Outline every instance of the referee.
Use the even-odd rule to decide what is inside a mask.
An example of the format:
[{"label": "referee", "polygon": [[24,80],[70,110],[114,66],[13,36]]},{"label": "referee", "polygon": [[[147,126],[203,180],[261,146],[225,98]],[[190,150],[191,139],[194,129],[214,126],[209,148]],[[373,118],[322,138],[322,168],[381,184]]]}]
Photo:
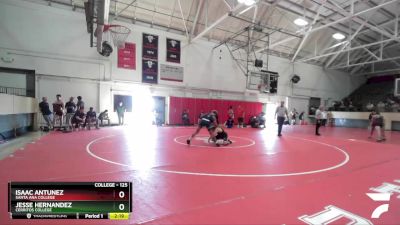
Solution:
[{"label": "referee", "polygon": [[323,105],[322,107],[321,105],[316,111],[315,115],[316,123],[316,128],[315,135],[320,136],[319,129],[322,124],[324,109]]},{"label": "referee", "polygon": [[289,118],[288,114],[288,110],[287,109],[284,105],[285,102],[283,101],[281,101],[280,106],[276,107],[275,118],[277,118],[278,128],[278,135],[279,137],[282,136],[281,131],[282,131],[282,127],[284,123],[285,119],[285,115],[288,119]]}]

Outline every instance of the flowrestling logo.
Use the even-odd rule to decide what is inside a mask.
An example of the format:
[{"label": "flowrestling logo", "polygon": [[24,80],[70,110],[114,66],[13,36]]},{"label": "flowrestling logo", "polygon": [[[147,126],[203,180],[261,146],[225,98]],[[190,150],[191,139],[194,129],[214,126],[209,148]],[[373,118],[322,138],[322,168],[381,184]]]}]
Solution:
[{"label": "flowrestling logo", "polygon": [[[368,197],[375,201],[381,201],[386,202],[390,201],[390,197],[392,195],[389,193],[366,193]],[[389,208],[389,204],[383,204],[379,206],[372,212],[371,218],[378,219],[376,218],[380,218],[380,217],[383,213],[388,212]]]},{"label": "flowrestling logo", "polygon": [[[378,223],[382,224],[381,217],[384,213],[389,212],[389,202],[391,199],[392,194],[396,200],[400,200],[400,180],[394,180],[394,183],[384,182],[379,186],[368,189],[376,193],[365,193],[369,198],[376,202],[380,202],[384,203],[375,208],[372,213],[368,212],[368,215],[359,215],[333,205],[329,205],[324,207],[324,209],[311,215],[304,215],[297,218],[306,224],[315,225],[322,225],[335,224],[339,220],[345,219],[350,222],[345,224],[360,225],[373,224],[368,218],[376,220]],[[396,224],[395,221],[391,221],[391,223]]]}]

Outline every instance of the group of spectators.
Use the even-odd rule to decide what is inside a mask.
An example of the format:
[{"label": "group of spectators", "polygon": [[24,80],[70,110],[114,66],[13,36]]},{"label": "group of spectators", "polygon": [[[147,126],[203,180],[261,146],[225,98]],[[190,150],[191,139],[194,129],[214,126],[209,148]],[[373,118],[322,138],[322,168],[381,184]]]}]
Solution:
[{"label": "group of spectators", "polygon": [[352,99],[350,98],[346,98],[341,101],[334,101],[329,109],[331,111],[370,111],[374,109],[375,109],[381,112],[400,112],[400,98],[392,95],[387,95],[384,99],[372,101],[363,104],[361,103],[353,103]]},{"label": "group of spectators", "polygon": [[395,98],[389,97],[385,100],[379,101],[375,106],[372,102],[368,102],[366,105],[366,109],[369,111],[376,109],[381,112],[400,112],[400,100],[399,98]]},{"label": "group of spectators", "polygon": [[81,96],[77,96],[77,103],[74,102],[74,97],[70,97],[69,101],[65,105],[62,100],[62,96],[60,94],[56,94],[56,100],[52,104],[53,113],[50,109],[47,97],[43,97],[41,102],[39,103],[39,107],[48,128],[49,129],[54,129],[57,125],[60,129],[65,128],[68,130],[72,130],[77,129],[81,127],[91,129],[91,125],[94,125],[98,130],[99,126],[99,120],[102,126],[103,125],[103,121],[107,120],[110,125],[110,120],[108,116],[108,110],[101,112],[97,118],[96,113],[93,108],[94,107],[89,107],[89,109],[85,114],[85,104]]}]

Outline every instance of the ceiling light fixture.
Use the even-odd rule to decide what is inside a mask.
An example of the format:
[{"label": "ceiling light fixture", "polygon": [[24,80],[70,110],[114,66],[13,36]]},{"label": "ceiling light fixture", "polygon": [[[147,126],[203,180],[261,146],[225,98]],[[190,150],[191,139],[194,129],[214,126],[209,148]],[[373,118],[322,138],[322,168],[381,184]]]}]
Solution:
[{"label": "ceiling light fixture", "polygon": [[255,0],[238,0],[239,3],[244,4],[247,6],[253,5],[255,2]]},{"label": "ceiling light fixture", "polygon": [[304,26],[308,25],[308,23],[305,19],[301,18],[298,18],[294,20],[294,23],[299,26]]},{"label": "ceiling light fixture", "polygon": [[340,33],[336,33],[332,35],[333,38],[337,40],[343,40],[345,37],[346,36]]}]

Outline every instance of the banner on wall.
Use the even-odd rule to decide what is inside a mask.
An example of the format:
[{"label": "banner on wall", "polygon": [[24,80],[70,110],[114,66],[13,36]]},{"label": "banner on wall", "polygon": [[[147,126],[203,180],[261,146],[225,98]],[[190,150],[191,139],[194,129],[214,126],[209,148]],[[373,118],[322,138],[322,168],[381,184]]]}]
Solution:
[{"label": "banner on wall", "polygon": [[143,37],[142,56],[142,82],[145,83],[150,83],[157,84],[158,82],[158,36],[150,34],[143,33]]},{"label": "banner on wall", "polygon": [[136,45],[133,43],[125,43],[125,47],[123,48],[119,48],[118,51],[118,68],[120,68],[136,70]]},{"label": "banner on wall", "polygon": [[142,82],[145,83],[154,83],[154,84],[158,83],[158,62],[154,60],[147,59],[143,59],[142,62]]},{"label": "banner on wall", "polygon": [[176,40],[167,38],[166,41],[168,42],[166,43],[167,49],[167,56],[166,60],[167,62],[180,63],[181,53],[181,44],[179,40]]},{"label": "banner on wall", "polygon": [[184,70],[184,68],[179,66],[174,66],[170,65],[160,64],[160,79],[163,80],[181,82],[183,82]]},{"label": "banner on wall", "polygon": [[149,59],[158,60],[158,36],[149,34],[143,33],[143,46],[142,57],[145,59]]}]

